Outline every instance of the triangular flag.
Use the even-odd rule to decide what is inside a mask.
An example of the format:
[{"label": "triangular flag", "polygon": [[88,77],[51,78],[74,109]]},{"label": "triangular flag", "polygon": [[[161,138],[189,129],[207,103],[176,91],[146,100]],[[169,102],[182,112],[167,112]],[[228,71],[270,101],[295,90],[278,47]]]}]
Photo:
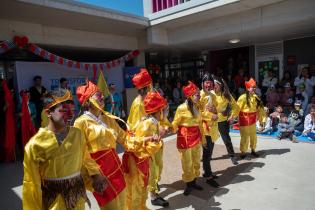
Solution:
[{"label": "triangular flag", "polygon": [[105,97],[108,97],[110,94],[107,84],[102,71],[101,70],[97,81],[97,85],[98,87],[101,91]]}]

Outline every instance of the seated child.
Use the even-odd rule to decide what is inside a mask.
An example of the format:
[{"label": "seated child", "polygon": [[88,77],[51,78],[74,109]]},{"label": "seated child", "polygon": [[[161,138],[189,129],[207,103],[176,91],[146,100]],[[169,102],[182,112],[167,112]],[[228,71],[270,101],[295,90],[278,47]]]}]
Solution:
[{"label": "seated child", "polygon": [[258,120],[256,124],[257,132],[257,133],[262,134],[269,134],[269,136],[272,132],[273,131],[272,126],[272,121],[270,117],[269,116],[269,111],[268,107],[264,107],[266,114],[267,118],[266,121],[262,127],[260,123]]},{"label": "seated child", "polygon": [[311,103],[307,105],[306,111],[305,114],[309,114],[312,106],[315,106],[315,96],[312,96],[311,99]]},{"label": "seated child", "polygon": [[300,101],[301,103],[302,108],[305,113],[308,103],[308,96],[305,90],[305,86],[306,85],[302,84],[301,85],[300,84],[298,88],[299,92],[295,95],[295,101]]},{"label": "seated child", "polygon": [[289,138],[292,142],[297,143],[296,137],[294,135],[294,127],[288,123],[288,118],[283,112],[280,117],[280,121],[278,125],[278,133],[279,131],[278,139],[281,140],[287,138]]},{"label": "seated child", "polygon": [[272,124],[273,130],[277,130],[277,127],[280,120],[280,116],[283,112],[283,109],[281,105],[278,105],[273,113],[270,114],[270,117],[272,121]]},{"label": "seated child", "polygon": [[300,100],[296,100],[294,104],[294,106],[293,110],[299,111],[298,112],[300,117],[303,117],[304,115],[304,110],[302,108],[302,104]]},{"label": "seated child", "polygon": [[301,135],[301,134],[303,131],[303,116],[300,115],[298,111],[299,110],[292,110],[289,116],[288,120],[290,125],[292,125],[294,128],[294,134],[297,135]]},{"label": "seated child", "polygon": [[315,106],[311,107],[310,115],[309,113],[305,118],[304,124],[304,128],[303,135],[309,137],[310,140],[315,141]]}]

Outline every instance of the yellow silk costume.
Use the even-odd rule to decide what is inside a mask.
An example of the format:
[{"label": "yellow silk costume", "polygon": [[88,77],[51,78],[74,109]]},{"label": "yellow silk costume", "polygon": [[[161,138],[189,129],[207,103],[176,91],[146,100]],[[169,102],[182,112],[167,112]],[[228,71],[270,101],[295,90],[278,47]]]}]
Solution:
[{"label": "yellow silk costume", "polygon": [[[239,108],[235,100],[231,94],[231,101],[230,101],[220,92],[215,92],[216,100],[217,104],[218,118],[218,122],[222,122],[228,120],[228,118],[232,116],[232,117],[236,117],[237,116],[239,112]],[[228,105],[230,102],[232,111],[230,116],[225,116],[221,113],[225,111]]]},{"label": "yellow silk costume", "polygon": [[143,117],[146,116],[146,111],[145,113],[144,105],[143,101],[142,96],[138,95],[134,100],[131,106],[129,115],[127,121],[127,123],[130,127],[131,131],[135,131],[137,126],[140,122]]},{"label": "yellow silk costume", "polygon": [[[179,127],[184,127],[188,130],[193,127],[195,128],[199,128],[199,131],[201,134],[199,142],[191,147],[185,149],[181,149],[177,146],[180,154],[182,166],[182,180],[185,182],[191,182],[200,175],[200,164],[201,152],[200,154],[201,146],[201,141],[205,142],[202,124],[202,116],[197,109],[194,117],[189,110],[186,102],[178,107],[175,114],[174,119],[172,123],[174,132],[178,131]],[[179,133],[177,133],[177,145],[178,143],[178,137]],[[190,136],[189,130],[186,137]]]},{"label": "yellow silk costume", "polygon": [[[125,131],[121,129],[115,120],[107,116],[103,115],[99,118],[106,126],[100,124],[96,121],[88,116],[84,114],[75,120],[74,126],[82,130],[87,140],[87,145],[89,153],[95,153],[101,151],[107,151],[116,149],[116,141],[122,145],[130,151],[137,151],[140,146],[141,148],[142,142],[137,142],[136,139],[131,139],[127,140],[127,135]],[[105,205],[100,207],[101,209],[112,210],[116,210],[125,209],[125,190],[123,190],[111,201]],[[121,166],[120,168],[121,163],[119,163],[117,170],[122,170]]]},{"label": "yellow silk costume", "polygon": [[[164,147],[163,140],[161,141],[162,145],[160,149],[155,153],[151,156],[150,161],[150,167],[149,188],[149,192],[153,192],[158,193],[158,186],[157,188],[158,183],[161,179],[161,175],[163,167],[163,145]],[[168,129],[172,127],[172,125],[167,118],[162,121],[159,121],[159,127],[164,127],[164,129]]]},{"label": "yellow silk costume", "polygon": [[[147,188],[149,176],[147,173],[147,175],[142,172],[137,165],[136,161],[134,156],[130,155],[128,159],[128,172],[125,176],[127,184],[126,209],[127,210],[135,210],[133,209],[142,210],[147,210],[146,203],[147,196],[148,192],[148,188]],[[158,142],[144,142],[143,138],[152,136],[159,133],[158,126],[158,121],[152,117],[148,117],[148,118],[141,121],[138,125],[135,131],[135,138],[139,139],[143,141],[144,147],[137,152],[132,152],[137,158],[139,162],[147,161],[142,166],[145,171],[149,173],[149,158],[153,156],[157,151],[159,151],[162,145],[162,141]]]},{"label": "yellow silk costume", "polygon": [[[237,104],[239,108],[240,113],[256,113],[256,118],[260,123],[264,123],[266,119],[266,114],[263,107],[258,107],[257,109],[257,102],[256,98],[258,98],[259,97],[255,94],[248,94],[250,95],[249,102],[250,106],[248,106],[246,99],[246,94],[242,94],[239,98],[237,102]],[[257,143],[256,126],[256,121],[255,123],[251,123],[251,125],[245,126],[239,126],[240,130],[241,141],[240,142],[240,151],[244,153],[248,150],[249,143],[251,149],[255,151]]]},{"label": "yellow silk costume", "polygon": [[[54,133],[46,128],[40,128],[36,135],[33,136],[27,144],[25,148],[24,161],[23,198],[23,210],[38,210],[43,209],[42,190],[42,184],[43,180],[54,179],[60,179],[87,170],[88,175],[91,176],[100,173],[98,166],[86,150],[86,144],[84,136],[79,129],[71,127],[67,136],[60,145],[58,143]],[[56,209],[54,210],[66,209],[65,203],[63,198],[59,193],[56,198],[49,207],[49,209]],[[75,209],[85,209],[85,200],[81,197],[76,206]]]},{"label": "yellow silk costume", "polygon": [[206,107],[209,103],[209,97],[211,98],[210,100],[210,104],[214,106],[217,110],[219,108],[218,105],[215,94],[211,92],[206,92],[203,90],[201,90],[200,95],[201,96],[199,104],[202,116],[203,124],[204,135],[209,136],[211,136],[212,142],[214,142],[218,140],[219,139],[218,122],[217,120],[212,120],[213,113],[206,110]]}]

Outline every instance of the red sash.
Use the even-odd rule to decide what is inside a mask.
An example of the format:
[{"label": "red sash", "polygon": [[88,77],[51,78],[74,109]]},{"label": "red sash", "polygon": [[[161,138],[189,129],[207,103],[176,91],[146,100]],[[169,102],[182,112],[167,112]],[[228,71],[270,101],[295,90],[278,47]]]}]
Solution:
[{"label": "red sash", "polygon": [[177,148],[180,149],[186,149],[191,148],[198,144],[201,140],[202,138],[199,126],[190,126],[192,127],[179,126],[179,128],[177,132]]},{"label": "red sash", "polygon": [[106,150],[95,152],[96,153],[91,153],[91,157],[95,160],[100,167],[101,170],[103,174],[107,179],[109,183],[108,182],[108,187],[104,190],[103,194],[99,194],[94,192],[93,194],[99,205],[101,207],[105,205],[116,198],[119,193],[123,191],[126,186],[126,183],[124,178],[124,174],[122,168],[121,162],[115,150],[116,149],[108,149],[110,150]]},{"label": "red sash", "polygon": [[249,126],[255,124],[257,120],[256,121],[257,113],[255,112],[240,112],[239,115],[239,125],[242,126]]},{"label": "red sash", "polygon": [[146,187],[148,185],[149,173],[149,158],[142,158],[142,159],[137,157],[134,153],[129,152],[125,152],[123,155],[123,160],[122,158],[124,172],[127,173],[129,173],[129,166],[128,161],[131,156],[134,158],[138,169],[139,170],[144,174],[144,180],[143,180]]}]

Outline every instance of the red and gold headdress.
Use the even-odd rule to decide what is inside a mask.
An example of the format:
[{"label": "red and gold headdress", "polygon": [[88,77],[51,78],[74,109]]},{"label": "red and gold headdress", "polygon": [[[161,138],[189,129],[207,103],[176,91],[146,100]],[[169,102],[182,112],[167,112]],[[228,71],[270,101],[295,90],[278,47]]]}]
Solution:
[{"label": "red and gold headdress", "polygon": [[192,82],[190,80],[188,85],[183,87],[183,91],[185,95],[187,98],[193,95],[198,91],[199,91],[199,88]]},{"label": "red and gold headdress", "polygon": [[152,79],[150,75],[146,69],[145,68],[141,68],[139,73],[134,75],[134,77],[132,79],[133,84],[135,85],[137,89],[140,89],[150,85],[151,83],[152,85]]},{"label": "red and gold headdress", "polygon": [[81,105],[85,103],[91,96],[100,90],[95,84],[89,81],[88,81],[86,85],[81,86],[77,87],[76,93],[79,101]]},{"label": "red and gold headdress", "polygon": [[161,96],[158,92],[149,92],[144,99],[144,104],[145,112],[148,114],[154,113],[159,111],[166,107],[168,103],[167,102],[165,98]]},{"label": "red and gold headdress", "polygon": [[253,87],[256,87],[256,81],[252,78],[251,77],[249,81],[245,81],[245,86],[247,90]]},{"label": "red and gold headdress", "polygon": [[66,101],[73,101],[73,98],[71,92],[68,90],[66,90],[64,95],[59,97],[54,95],[52,97],[51,95],[52,102],[48,103],[45,107],[45,109],[49,109],[54,106],[56,106],[56,105]]}]

